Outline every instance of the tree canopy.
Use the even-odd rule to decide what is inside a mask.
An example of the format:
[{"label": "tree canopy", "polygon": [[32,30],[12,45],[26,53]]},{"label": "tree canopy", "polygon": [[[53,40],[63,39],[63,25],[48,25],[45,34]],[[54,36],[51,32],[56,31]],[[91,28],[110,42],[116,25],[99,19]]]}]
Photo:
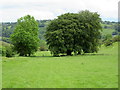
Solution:
[{"label": "tree canopy", "polygon": [[22,17],[21,18],[17,20],[17,24],[15,28],[14,32],[11,36],[12,45],[13,44],[15,49],[20,56],[25,56],[29,55],[29,56],[35,52],[36,51],[37,51],[39,45],[38,30],[38,24],[36,20],[34,19],[35,18],[29,15],[26,16]]},{"label": "tree canopy", "polygon": [[87,11],[82,11],[78,13],[67,13],[60,16],[58,16],[58,18],[51,21],[52,22],[48,25],[45,37],[50,50],[53,54],[55,56],[59,55],[60,54],[64,54],[71,55],[72,51],[73,52],[77,54],[81,54],[81,52],[87,53],[96,52],[97,52],[98,48],[98,41],[100,37],[100,29],[102,28],[100,22],[101,20],[98,14],[96,13],[90,12],[86,10]]}]

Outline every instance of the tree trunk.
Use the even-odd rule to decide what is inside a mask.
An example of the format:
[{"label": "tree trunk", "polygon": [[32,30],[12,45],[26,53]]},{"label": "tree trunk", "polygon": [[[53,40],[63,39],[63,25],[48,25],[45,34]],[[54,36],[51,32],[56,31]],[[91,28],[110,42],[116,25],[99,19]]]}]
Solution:
[{"label": "tree trunk", "polygon": [[21,52],[19,56],[24,56],[23,52],[22,54]]},{"label": "tree trunk", "polygon": [[71,53],[73,52],[69,50],[67,50],[67,55],[73,55]]},{"label": "tree trunk", "polygon": [[30,52],[28,55],[31,56]]}]

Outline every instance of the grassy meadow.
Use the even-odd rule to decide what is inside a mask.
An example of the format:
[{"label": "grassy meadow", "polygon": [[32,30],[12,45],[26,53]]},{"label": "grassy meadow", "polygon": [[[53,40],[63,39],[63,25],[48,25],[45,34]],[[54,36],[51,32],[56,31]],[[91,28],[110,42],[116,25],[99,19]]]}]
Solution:
[{"label": "grassy meadow", "polygon": [[4,57],[2,59],[2,71],[3,69],[2,76],[2,87],[5,88],[117,88],[118,86],[118,45],[119,44],[115,43],[113,45],[108,47],[102,46],[101,47],[98,53],[81,55],[76,56],[72,56],[52,57],[49,51],[43,51],[35,53],[35,55],[31,57],[18,57],[18,56],[10,58]]}]

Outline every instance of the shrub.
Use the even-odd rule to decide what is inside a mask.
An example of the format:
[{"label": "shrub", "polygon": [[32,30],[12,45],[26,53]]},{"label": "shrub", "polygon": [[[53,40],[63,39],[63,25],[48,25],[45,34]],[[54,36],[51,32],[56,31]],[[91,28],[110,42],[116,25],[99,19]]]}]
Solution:
[{"label": "shrub", "polygon": [[6,56],[6,48],[4,47],[0,48],[2,49],[2,56]]},{"label": "shrub", "polygon": [[15,54],[15,50],[14,52],[13,46],[7,46],[6,49],[6,57],[13,57]]},{"label": "shrub", "polygon": [[104,44],[106,47],[109,46],[110,46],[114,43],[113,42],[112,40],[106,40]]},{"label": "shrub", "polygon": [[0,56],[3,55],[1,56],[6,56],[6,48],[1,46],[0,47]]},{"label": "shrub", "polygon": [[114,41],[112,42],[119,42],[120,40],[120,36],[119,35],[115,35],[117,36],[114,36],[112,40]]}]

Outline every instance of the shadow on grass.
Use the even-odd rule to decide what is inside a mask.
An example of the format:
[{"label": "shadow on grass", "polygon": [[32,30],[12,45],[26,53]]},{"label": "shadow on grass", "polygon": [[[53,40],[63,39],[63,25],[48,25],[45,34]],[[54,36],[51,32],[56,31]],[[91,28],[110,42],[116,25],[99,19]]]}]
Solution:
[{"label": "shadow on grass", "polygon": [[26,56],[28,57],[32,57],[32,58],[36,57],[40,58],[38,57],[55,57],[53,56]]},{"label": "shadow on grass", "polygon": [[[86,53],[87,54],[75,55],[71,55],[72,56],[70,57],[75,56],[106,56],[107,55],[107,56],[112,54],[92,54]],[[26,56],[29,57],[33,57],[31,58],[38,57],[36,58],[45,57],[66,57],[70,56],[70,55],[66,55],[54,56],[50,55],[52,56]]]},{"label": "shadow on grass", "polygon": [[110,55],[112,54],[99,54],[95,53],[97,54],[93,54],[85,53],[87,54],[78,55],[81,56],[101,56]]}]

